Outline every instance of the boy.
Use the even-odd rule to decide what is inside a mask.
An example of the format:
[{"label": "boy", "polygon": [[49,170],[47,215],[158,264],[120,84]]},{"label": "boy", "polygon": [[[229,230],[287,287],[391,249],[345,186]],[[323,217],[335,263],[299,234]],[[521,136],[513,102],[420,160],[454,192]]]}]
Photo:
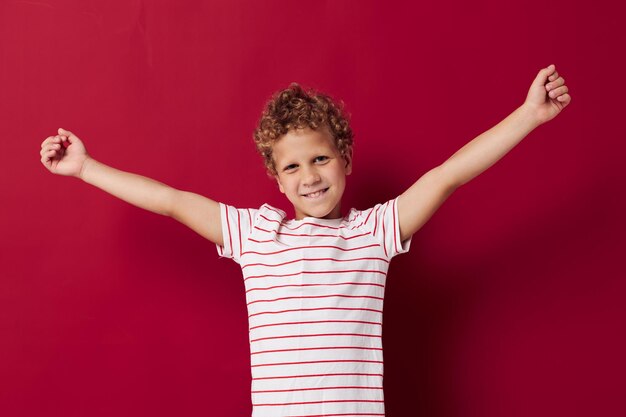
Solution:
[{"label": "boy", "polygon": [[88,155],[81,140],[71,132],[61,129],[42,143],[41,162],[53,173],[77,177],[139,207],[174,218],[215,243],[219,255],[240,263],[244,277],[249,318],[249,335],[251,355],[253,416],[383,416],[382,310],[386,275],[390,261],[394,256],[408,251],[412,236],[432,215],[454,190],[490,167],[536,127],[554,118],[571,100],[563,79],[551,65],[539,71],[523,104],[504,120],[466,145],[440,166],[429,171],[398,197],[365,210],[352,209],[342,217],[341,200],[345,186],[345,176],[352,172],[352,132],[340,109],[327,96],[304,92],[296,83],[276,94],[266,108],[253,137],[269,173],[295,208],[295,220],[286,219],[285,212],[265,204],[257,209],[239,209],[189,192],[178,190],[142,176],[120,171],[97,162]]}]

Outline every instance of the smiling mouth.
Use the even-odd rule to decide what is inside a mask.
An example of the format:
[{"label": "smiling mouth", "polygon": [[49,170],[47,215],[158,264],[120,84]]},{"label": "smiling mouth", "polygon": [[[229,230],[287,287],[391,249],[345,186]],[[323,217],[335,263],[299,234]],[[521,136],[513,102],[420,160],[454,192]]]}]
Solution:
[{"label": "smiling mouth", "polygon": [[313,193],[305,194],[302,196],[309,198],[317,198],[321,196],[326,193],[326,192],[329,188],[328,186],[328,188],[321,190],[318,191]]}]

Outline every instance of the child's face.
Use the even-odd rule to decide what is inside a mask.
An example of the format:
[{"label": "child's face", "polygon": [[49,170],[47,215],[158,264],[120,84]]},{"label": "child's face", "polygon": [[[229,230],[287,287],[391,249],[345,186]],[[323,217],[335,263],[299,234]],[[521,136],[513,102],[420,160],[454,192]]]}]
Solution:
[{"label": "child's face", "polygon": [[[297,221],[305,217],[327,218],[331,219],[340,218],[341,200],[345,187],[345,176],[350,174],[352,169],[351,155],[345,157],[341,156],[327,127],[316,131],[309,128],[290,131],[278,140],[273,146],[273,157],[277,173],[276,178],[280,189],[294,206]],[[328,189],[315,197],[304,195],[312,192]]]}]

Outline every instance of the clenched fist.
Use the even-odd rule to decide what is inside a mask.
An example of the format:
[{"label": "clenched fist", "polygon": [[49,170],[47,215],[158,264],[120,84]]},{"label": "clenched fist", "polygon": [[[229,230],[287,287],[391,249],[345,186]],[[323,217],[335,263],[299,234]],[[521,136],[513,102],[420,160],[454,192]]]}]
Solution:
[{"label": "clenched fist", "polygon": [[539,125],[551,120],[559,114],[563,109],[569,105],[572,99],[564,79],[556,70],[556,66],[552,64],[545,68],[539,71],[529,90],[524,106],[529,109],[534,118]]},{"label": "clenched fist", "polygon": [[42,142],[40,151],[42,164],[52,173],[62,175],[80,177],[85,162],[89,157],[82,141],[76,136],[72,132],[59,128],[58,135],[48,137]]}]

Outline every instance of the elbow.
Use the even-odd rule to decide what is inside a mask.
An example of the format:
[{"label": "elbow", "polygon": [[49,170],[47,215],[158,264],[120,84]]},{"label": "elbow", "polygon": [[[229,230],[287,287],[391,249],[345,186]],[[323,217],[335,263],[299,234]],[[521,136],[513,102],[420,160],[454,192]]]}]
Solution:
[{"label": "elbow", "polygon": [[160,207],[159,214],[169,217],[176,218],[176,207],[177,195],[180,191],[172,187],[167,187],[164,191],[162,197],[162,201]]},{"label": "elbow", "polygon": [[448,165],[445,164],[445,163],[431,170],[436,177],[436,181],[440,184],[441,188],[445,189],[448,195],[452,194],[459,186],[463,185],[463,182],[458,179],[454,174]]}]

